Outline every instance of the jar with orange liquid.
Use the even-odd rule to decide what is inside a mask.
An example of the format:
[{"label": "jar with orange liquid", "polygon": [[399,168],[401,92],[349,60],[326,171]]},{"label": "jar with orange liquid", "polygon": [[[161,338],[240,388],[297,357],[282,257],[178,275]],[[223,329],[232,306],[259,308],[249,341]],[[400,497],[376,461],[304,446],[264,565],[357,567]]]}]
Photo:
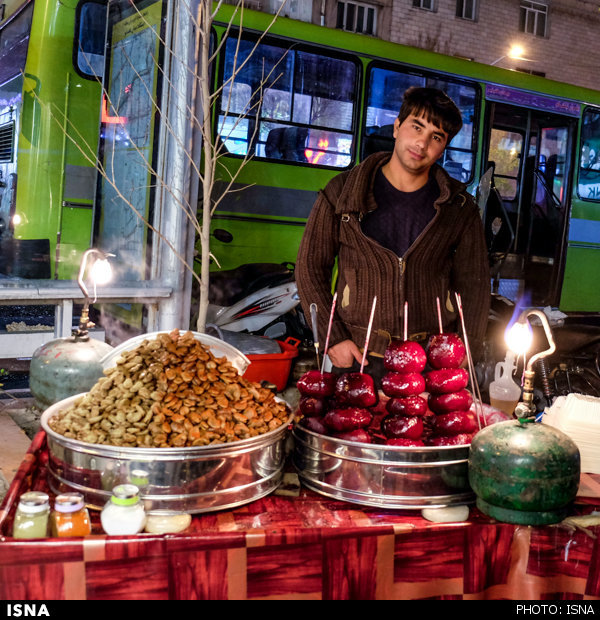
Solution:
[{"label": "jar with orange liquid", "polygon": [[55,501],[51,520],[52,530],[52,535],[56,537],[79,537],[86,536],[91,534],[91,522],[89,514],[84,501],[83,495],[79,493],[74,492],[57,495]]}]

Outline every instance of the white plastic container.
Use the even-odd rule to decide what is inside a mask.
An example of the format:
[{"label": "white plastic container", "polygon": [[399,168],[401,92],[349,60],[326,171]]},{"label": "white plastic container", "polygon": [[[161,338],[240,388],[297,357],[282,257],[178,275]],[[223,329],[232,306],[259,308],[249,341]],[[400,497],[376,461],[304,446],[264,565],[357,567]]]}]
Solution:
[{"label": "white plastic container", "polygon": [[489,387],[490,405],[510,416],[512,416],[521,396],[521,387],[513,380],[513,374],[516,368],[515,355],[512,351],[507,351],[504,362],[498,362],[495,368],[495,379],[491,382]]},{"label": "white plastic container", "polygon": [[111,535],[133,535],[141,532],[144,528],[146,521],[146,515],[144,506],[140,499],[139,490],[135,485],[129,484],[124,484],[116,486],[113,490],[111,499],[105,505],[101,513],[101,521],[102,527],[106,534]]}]

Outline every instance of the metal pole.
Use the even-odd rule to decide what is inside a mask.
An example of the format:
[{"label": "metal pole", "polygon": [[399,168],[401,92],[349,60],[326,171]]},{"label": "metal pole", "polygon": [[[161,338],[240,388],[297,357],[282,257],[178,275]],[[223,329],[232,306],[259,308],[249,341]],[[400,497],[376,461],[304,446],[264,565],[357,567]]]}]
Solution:
[{"label": "metal pole", "polygon": [[159,161],[157,167],[162,182],[155,207],[155,226],[162,233],[153,251],[152,269],[155,278],[173,288],[173,294],[168,300],[160,300],[154,326],[149,325],[147,329],[169,330],[175,328],[188,329],[189,323],[193,259],[194,227],[185,210],[197,213],[198,180],[191,166],[194,142],[195,78],[197,74],[196,33],[194,22],[197,11],[197,0],[172,0],[169,4],[166,32],[166,47],[164,57],[163,95],[161,105]]}]

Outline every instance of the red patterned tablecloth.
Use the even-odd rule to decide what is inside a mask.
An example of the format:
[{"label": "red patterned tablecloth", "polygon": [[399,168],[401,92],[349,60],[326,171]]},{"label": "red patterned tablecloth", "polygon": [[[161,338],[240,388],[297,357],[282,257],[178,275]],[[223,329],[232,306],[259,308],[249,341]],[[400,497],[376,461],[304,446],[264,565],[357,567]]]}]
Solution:
[{"label": "red patterned tablecloth", "polygon": [[[46,489],[45,434],[37,434],[0,509],[0,597],[4,600],[163,599],[338,599],[501,599],[524,600],[561,599],[588,600],[600,598],[600,556],[597,527],[566,523],[542,527],[518,526],[493,522],[473,508],[468,522],[437,525],[422,518],[419,511],[379,510],[328,499],[304,489],[296,496],[269,496],[236,509],[195,516],[189,529],[182,534],[111,537],[99,534],[83,539],[45,539],[41,541],[17,541],[8,536],[19,494],[30,489]],[[587,515],[600,503],[600,477],[584,475],[574,514]]]}]

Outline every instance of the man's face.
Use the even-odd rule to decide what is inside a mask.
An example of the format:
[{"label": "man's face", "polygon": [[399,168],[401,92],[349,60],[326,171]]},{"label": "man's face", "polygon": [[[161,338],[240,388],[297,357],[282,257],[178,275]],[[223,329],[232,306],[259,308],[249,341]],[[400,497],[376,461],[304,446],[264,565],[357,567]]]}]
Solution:
[{"label": "man's face", "polygon": [[429,122],[422,116],[409,115],[401,124],[398,117],[394,124],[394,134],[395,141],[394,154],[398,161],[405,171],[415,175],[424,174],[441,156],[448,141],[448,134],[443,129]]}]

